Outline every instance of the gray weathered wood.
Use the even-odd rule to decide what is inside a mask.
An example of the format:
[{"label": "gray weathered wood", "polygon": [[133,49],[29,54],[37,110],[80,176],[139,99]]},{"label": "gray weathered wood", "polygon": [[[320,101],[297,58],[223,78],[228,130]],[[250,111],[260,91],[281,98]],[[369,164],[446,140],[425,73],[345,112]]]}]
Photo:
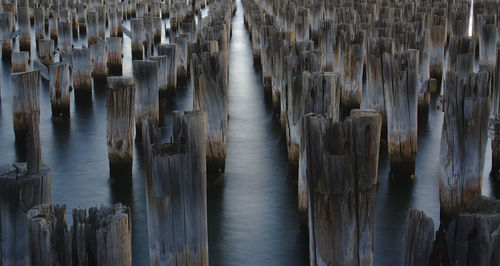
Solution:
[{"label": "gray weathered wood", "polygon": [[418,50],[408,49],[407,51],[398,53],[394,56],[386,53],[383,56],[383,74],[385,95],[385,99],[387,114],[388,148],[390,161],[391,173],[394,180],[412,180],[414,174],[417,149],[418,109],[418,84],[417,80],[418,76],[417,72],[418,64]]},{"label": "gray weathered wood", "polygon": [[304,117],[306,132],[304,143],[307,155],[307,181],[308,185],[309,233],[310,265],[372,265],[373,261],[375,210],[377,187],[377,180],[378,158],[380,142],[381,116],[374,110],[353,110],[350,117],[344,122],[336,122],[329,117],[312,114]]},{"label": "gray weathered wood", "polygon": [[88,47],[91,47],[91,45],[96,44],[98,40],[99,36],[98,21],[98,13],[95,11],[87,11],[86,16],[86,25],[87,43]]},{"label": "gray weathered wood", "polygon": [[11,75],[12,83],[12,111],[15,136],[22,140],[26,137],[28,130],[28,117],[30,112],[40,112],[40,88],[39,71],[29,71],[31,72],[16,73]]},{"label": "gray weathered wood", "polygon": [[106,47],[106,42],[100,38],[97,43],[90,45],[90,52],[92,60],[92,75],[95,83],[102,84],[106,84],[106,79],[109,75],[108,62],[108,55]]},{"label": "gray weathered wood", "polygon": [[10,35],[12,31],[13,24],[12,13],[8,12],[0,12],[0,36],[2,55],[2,59],[3,61],[7,61],[11,60],[11,55],[13,47],[13,43],[11,37],[10,39]]},{"label": "gray weathered wood", "polygon": [[12,61],[12,71],[13,73],[20,72],[25,72],[29,70],[29,52],[23,51],[19,52],[13,52],[11,56],[12,56],[11,63]]},{"label": "gray weathered wood", "polygon": [[81,48],[75,48],[73,51],[73,58],[72,73],[73,85],[75,96],[75,101],[88,100],[92,98],[92,89],[93,85],[92,80],[92,67],[90,51],[88,48],[85,47]]},{"label": "gray weathered wood", "polygon": [[41,63],[48,68],[52,64],[54,63],[54,40],[49,39],[45,40],[46,39],[40,39],[42,40],[38,40],[38,52],[40,60]]},{"label": "gray weathered wood", "polygon": [[122,182],[130,182],[132,175],[133,153],[133,142],[135,119],[135,88],[134,79],[130,77],[109,77],[107,80],[107,135],[108,153],[110,172],[110,177],[113,181]]},{"label": "gray weathered wood", "polygon": [[108,61],[107,63],[109,72],[109,76],[122,76],[123,68],[123,37],[111,37],[106,39],[106,44],[108,55]]},{"label": "gray weathered wood", "polygon": [[433,249],[434,233],[434,223],[432,219],[426,216],[423,211],[415,210],[410,210],[407,216],[406,225],[405,252],[405,266],[422,266],[431,265],[431,254]]},{"label": "gray weathered wood", "polygon": [[148,217],[149,247],[150,265],[208,265],[207,197],[206,190],[207,185],[205,132],[207,120],[206,114],[199,111],[190,111],[182,113],[174,112],[173,131],[173,142],[159,145],[157,138],[151,136],[151,126],[145,119],[143,123],[143,142],[147,159],[146,190]]},{"label": "gray weathered wood", "polygon": [[28,116],[28,129],[26,149],[27,170],[28,174],[35,174],[40,172],[41,166],[41,146],[39,125],[40,123],[40,114],[37,112],[31,112]]},{"label": "gray weathered wood", "polygon": [[489,104],[490,76],[487,71],[482,71],[477,74],[472,73],[464,75],[448,71],[446,77],[447,87],[443,94],[444,108],[444,119],[441,140],[439,189],[440,193],[441,213],[442,220],[447,220],[467,207],[474,197],[481,194],[482,175],[484,164],[487,139],[487,128]]},{"label": "gray weathered wood", "polygon": [[159,108],[158,85],[158,62],[147,60],[133,60],[133,75],[135,82],[136,90],[135,88],[136,95],[135,99],[136,113],[136,138],[142,141],[141,131],[142,133],[142,119],[151,118],[154,122],[158,123],[159,119]]},{"label": "gray weathered wood", "polygon": [[[167,94],[173,95],[176,91],[177,81],[177,67],[176,46],[175,42],[170,44],[162,44],[158,45],[158,55],[167,57],[167,63],[168,61],[167,67],[166,80],[167,78],[166,90]],[[160,95],[163,93],[160,91]]]},{"label": "gray weathered wood", "polygon": [[64,63],[57,63],[51,65],[49,69],[50,75],[49,87],[50,89],[50,96],[52,111],[52,118],[55,119],[70,120],[70,88],[71,84],[69,66]]},{"label": "gray weathered wood", "polygon": [[143,30],[144,25],[143,24],[143,20],[141,19],[132,19],[130,20],[131,30],[131,43],[132,59],[135,60],[142,60],[143,58],[143,49],[144,49],[143,45],[145,40]]}]

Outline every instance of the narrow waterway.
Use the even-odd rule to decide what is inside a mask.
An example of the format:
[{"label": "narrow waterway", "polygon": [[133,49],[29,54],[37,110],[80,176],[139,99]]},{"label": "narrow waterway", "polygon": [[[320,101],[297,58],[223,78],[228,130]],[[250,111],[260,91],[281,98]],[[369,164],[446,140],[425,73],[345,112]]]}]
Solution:
[{"label": "narrow waterway", "polygon": [[236,1],[239,9],[233,19],[232,39],[230,45],[229,114],[226,171],[224,180],[209,189],[208,209],[210,265],[307,265],[307,242],[300,236],[297,206],[297,196],[296,187],[292,185],[288,176],[288,166],[286,152],[280,140],[280,126],[273,118],[271,106],[266,103],[260,75],[254,68],[250,41],[243,20],[243,11],[240,1]]}]

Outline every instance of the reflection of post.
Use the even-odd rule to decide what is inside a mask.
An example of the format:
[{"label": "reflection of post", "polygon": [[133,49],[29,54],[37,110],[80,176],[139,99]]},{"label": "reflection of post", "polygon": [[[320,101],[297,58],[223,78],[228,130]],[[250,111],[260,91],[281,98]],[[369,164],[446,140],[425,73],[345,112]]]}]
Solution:
[{"label": "reflection of post", "polygon": [[372,265],[377,187],[377,176],[380,140],[381,116],[374,110],[353,110],[345,122],[336,122],[328,116],[311,114],[304,117],[304,123],[306,130],[304,141],[307,157],[307,174],[308,192],[310,265]]},{"label": "reflection of post", "polygon": [[182,113],[174,112],[173,129],[173,143],[158,145],[158,139],[154,137],[151,121],[143,120],[143,142],[147,159],[146,191],[147,199],[150,265],[208,265],[207,203],[206,186],[206,134],[206,114],[197,110]]},{"label": "reflection of post", "polygon": [[135,119],[135,86],[133,78],[127,77],[109,77],[107,80],[107,131],[108,154],[110,171],[110,177],[113,181],[124,182],[131,181],[132,174],[133,152],[133,139]]}]

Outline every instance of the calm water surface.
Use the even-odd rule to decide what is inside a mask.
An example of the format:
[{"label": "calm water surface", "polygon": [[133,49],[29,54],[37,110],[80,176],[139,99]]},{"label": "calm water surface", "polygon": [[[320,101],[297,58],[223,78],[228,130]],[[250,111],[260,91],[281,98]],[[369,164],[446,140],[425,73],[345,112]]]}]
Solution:
[{"label": "calm water surface", "polygon": [[[230,74],[229,103],[230,118],[228,128],[226,174],[222,180],[208,189],[209,252],[211,265],[307,265],[307,239],[299,232],[296,187],[288,176],[287,155],[280,137],[279,123],[272,116],[272,107],[265,101],[259,72],[253,66],[251,46],[243,21],[242,4],[237,0],[238,11],[233,19],[233,35],[230,45]],[[52,168],[52,202],[66,204],[68,209],[121,202],[131,207],[133,227],[133,265],[148,265],[148,248],[143,160],[140,149],[135,149],[132,184],[127,186],[112,186],[108,180],[108,165],[106,141],[106,123],[105,92],[103,87],[95,87],[92,105],[75,106],[72,98],[71,121],[67,123],[56,123],[51,120],[51,114],[48,83],[42,81],[41,96],[41,133],[43,162]],[[404,256],[404,228],[407,211],[411,208],[422,209],[437,222],[439,218],[438,184],[440,136],[443,114],[432,107],[428,122],[419,126],[416,180],[411,186],[396,186],[388,181],[388,157],[384,148],[380,158],[375,241],[375,265],[402,265]],[[24,147],[16,145],[12,126],[11,103],[10,64],[2,63],[1,74],[0,129],[0,163],[25,161]],[[171,100],[161,111],[162,138],[167,141],[171,133],[172,110],[192,110],[192,89],[189,83],[187,88],[178,90],[176,98]],[[499,197],[500,192],[491,185],[488,175],[490,169],[491,151],[488,146],[482,194]],[[130,38],[124,37],[124,75],[132,76],[130,46]],[[80,36],[77,46],[85,42],[85,36]],[[33,38],[32,53],[36,54]]]}]

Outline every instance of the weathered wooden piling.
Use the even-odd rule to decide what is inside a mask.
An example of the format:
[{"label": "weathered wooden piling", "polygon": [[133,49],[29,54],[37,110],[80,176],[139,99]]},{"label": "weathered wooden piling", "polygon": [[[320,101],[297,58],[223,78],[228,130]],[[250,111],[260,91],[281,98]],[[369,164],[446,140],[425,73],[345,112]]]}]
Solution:
[{"label": "weathered wooden piling", "polygon": [[446,19],[442,16],[432,15],[430,25],[430,45],[429,49],[430,57],[429,69],[430,73],[430,77],[436,79],[438,82],[438,87],[441,88],[441,82],[443,74],[444,60],[444,47],[446,39]]},{"label": "weathered wooden piling", "polygon": [[90,46],[90,52],[92,60],[92,75],[95,83],[100,84],[106,84],[106,80],[109,74],[108,65],[107,66],[108,60],[108,55],[106,47],[106,42],[100,38],[96,43]]},{"label": "weathered wooden piling", "polygon": [[42,7],[38,7],[34,8],[34,15],[35,33],[35,37],[37,44],[38,47],[38,41],[45,38],[45,15],[44,8]]},{"label": "weathered wooden piling", "polygon": [[343,117],[347,117],[352,109],[357,109],[360,107],[362,96],[362,83],[365,48],[365,31],[358,31],[352,37],[347,34],[342,36],[338,41],[342,43],[341,54],[341,66],[340,70],[342,79],[341,113]]},{"label": "weathered wooden piling", "polygon": [[52,119],[69,120],[70,116],[70,88],[71,84],[69,66],[65,63],[60,62],[51,65],[49,70],[50,76],[49,89],[50,87],[50,95],[52,111]]},{"label": "weathered wooden piling", "polygon": [[7,61],[11,60],[11,55],[13,47],[13,43],[11,38],[10,37],[12,31],[13,23],[12,14],[9,12],[0,12],[0,38],[1,42],[2,58],[3,61]]},{"label": "weathered wooden piling", "polygon": [[183,87],[185,86],[188,78],[188,45],[189,41],[186,37],[178,36],[175,38],[176,48],[176,54],[177,60],[176,58],[177,68],[177,85]]},{"label": "weathered wooden piling", "polygon": [[55,45],[57,45],[58,41],[58,28],[57,17],[54,16],[50,17],[49,15],[49,33],[50,39],[54,40]]},{"label": "weathered wooden piling", "polygon": [[490,97],[491,108],[490,109],[490,115],[488,125],[488,136],[491,140],[492,160],[492,165],[490,175],[497,180],[500,180],[500,51],[500,47],[497,47],[496,58],[496,63],[495,67],[492,72],[492,85]]},{"label": "weathered wooden piling", "polygon": [[150,118],[154,123],[158,123],[159,119],[159,108],[158,85],[158,62],[147,60],[133,60],[133,73],[136,89],[135,88],[136,95],[135,99],[136,103],[136,118],[135,122],[136,128],[136,139],[142,140],[142,128],[141,124],[143,119]]},{"label": "weathered wooden piling", "polygon": [[92,89],[93,85],[92,80],[92,62],[89,48],[84,47],[80,49],[78,48],[74,48],[72,57],[73,59],[72,71],[73,85],[75,97],[75,101],[86,101],[91,100],[92,96]]},{"label": "weathered wooden piling", "polygon": [[13,73],[20,72],[25,72],[29,70],[29,52],[23,51],[19,52],[13,52],[11,61],[12,63],[12,71]]},{"label": "weathered wooden piling", "polygon": [[199,54],[194,53],[192,56],[192,72],[194,90],[193,105],[194,109],[203,111],[207,113],[207,139],[206,143],[207,147],[207,171],[210,182],[217,178],[221,173],[224,173],[225,169],[227,133],[228,109],[228,84],[225,69],[226,59],[224,54],[217,51],[211,54],[207,52]]},{"label": "weathered wooden piling", "polygon": [[310,38],[310,27],[309,22],[310,10],[306,8],[297,8],[295,16],[295,32],[296,40],[299,41],[308,41]]},{"label": "weathered wooden piling", "polygon": [[177,83],[177,64],[176,49],[177,45],[174,43],[169,44],[162,44],[158,45],[158,55],[167,57],[167,70],[166,77],[167,81],[166,86],[166,90],[160,90],[160,96],[165,92],[170,95],[174,95],[176,91]]},{"label": "weathered wooden piling", "polygon": [[39,71],[32,71],[28,72],[16,73],[11,75],[12,83],[12,104],[13,122],[16,139],[24,140],[28,131],[28,115],[32,112],[40,112],[40,88]]},{"label": "weathered wooden piling", "polygon": [[58,42],[58,48],[60,56],[61,59],[65,55],[69,56],[72,54],[73,46],[73,35],[72,26],[70,21],[63,21],[58,23],[58,35],[59,33]]},{"label": "weathered wooden piling", "polygon": [[406,231],[407,233],[405,265],[498,265],[500,261],[498,254],[499,245],[500,203],[497,199],[489,198],[481,196],[477,196],[471,202],[468,208],[463,210],[449,221],[445,222],[441,221],[440,227],[436,234],[436,238],[433,242],[433,220],[427,217],[421,211],[413,211],[409,214]]},{"label": "weathered wooden piling", "polygon": [[309,221],[309,248],[310,265],[372,265],[373,259],[375,214],[376,206],[378,157],[380,142],[381,116],[375,110],[353,110],[350,117],[344,122],[336,122],[326,116],[311,114],[304,117],[304,123],[306,130],[304,141],[307,157],[307,174]]},{"label": "weathered wooden piling", "polygon": [[95,11],[88,11],[86,14],[86,25],[87,43],[88,47],[91,47],[91,45],[96,44],[99,38],[98,17],[98,13]]},{"label": "weathered wooden piling", "polygon": [[87,12],[85,3],[78,3],[77,9],[77,13],[79,29],[79,33],[82,34],[87,34]]},{"label": "weathered wooden piling", "polygon": [[106,43],[108,55],[108,61],[107,63],[109,72],[109,76],[122,76],[123,68],[122,64],[123,58],[123,38],[121,37],[111,37],[106,39]]},{"label": "weathered wooden piling", "polygon": [[205,113],[198,111],[187,111],[183,113],[174,112],[173,131],[173,142],[164,144],[160,146],[153,133],[152,125],[144,119],[143,125],[143,143],[146,156],[146,189],[148,220],[149,246],[150,265],[174,265],[178,264],[191,265],[208,265],[207,197],[206,190],[207,183],[206,160],[206,136],[207,118]]},{"label": "weathered wooden piling", "polygon": [[110,37],[118,37],[118,25],[121,24],[121,17],[118,17],[118,15],[116,11],[112,11],[108,13],[109,15],[109,27]]},{"label": "weathered wooden piling", "polygon": [[409,266],[432,265],[430,260],[433,247],[434,235],[435,233],[433,220],[425,215],[424,211],[414,210],[410,210],[407,215],[406,226],[405,251],[405,261],[404,265]]},{"label": "weathered wooden piling", "polygon": [[112,206],[103,206],[90,208],[87,215],[87,210],[78,208],[73,210],[73,224],[69,231],[65,218],[66,206],[44,204],[36,206],[28,211],[29,237],[29,249],[31,265],[39,266],[46,265],[85,265],[89,264],[96,265],[132,265],[132,234],[130,209],[118,203]]},{"label": "weathered wooden piling", "polygon": [[496,62],[496,56],[497,48],[496,50],[497,40],[497,18],[495,14],[488,15],[479,15],[477,18],[483,21],[482,25],[478,32],[479,46],[479,63],[481,67],[485,67],[491,71],[492,71],[495,66]]},{"label": "weathered wooden piling", "polygon": [[[50,185],[50,171],[47,166],[41,165],[41,146],[39,128],[39,111],[33,111],[26,115],[27,131],[27,141],[26,145],[27,163],[7,164],[0,166],[0,217],[3,217],[0,221],[0,264],[5,265],[28,265],[30,261],[28,250],[29,250],[29,242],[28,227],[26,215],[29,209],[36,205],[46,203],[50,203],[51,198]],[[24,74],[14,74],[12,79],[22,78]]]},{"label": "weathered wooden piling", "polygon": [[366,72],[366,92],[363,96],[366,107],[377,110],[382,115],[382,135],[386,137],[387,127],[387,114],[385,100],[385,95],[383,71],[383,53],[394,54],[394,46],[392,38],[378,38],[376,39],[370,39],[367,41]]},{"label": "weathered wooden piling", "polygon": [[135,88],[134,79],[129,77],[109,77],[107,80],[107,131],[108,154],[110,171],[110,178],[115,182],[130,182],[132,175],[133,153],[133,140],[135,120]]},{"label": "weathered wooden piling", "polygon": [[20,51],[25,51],[30,52],[31,50],[31,31],[29,15],[31,10],[27,7],[18,7],[18,24],[20,32],[19,35],[19,47]]},{"label": "weathered wooden piling", "polygon": [[100,5],[100,6],[95,7],[95,8],[97,12],[97,21],[98,35],[100,39],[105,40],[106,38],[106,28],[107,14],[105,6]]},{"label": "weathered wooden piling", "polygon": [[482,174],[484,165],[487,139],[487,128],[489,105],[490,75],[487,70],[476,73],[465,74],[448,71],[446,75],[446,89],[443,96],[444,114],[441,141],[440,164],[441,164],[439,184],[441,211],[441,220],[447,220],[466,208],[476,195],[481,195]]},{"label": "weathered wooden piling", "polygon": [[71,17],[72,33],[74,38],[78,38],[79,34],[79,30],[78,17],[76,10],[73,9],[71,12]]},{"label": "weathered wooden piling", "polygon": [[131,19],[130,21],[132,37],[131,38],[131,43],[132,59],[135,60],[142,60],[143,58],[144,42],[145,40],[143,30],[144,25],[143,24],[143,20],[142,18],[138,19]]},{"label": "weathered wooden piling", "polygon": [[310,113],[320,114],[326,114],[334,121],[340,121],[340,110],[341,94],[340,77],[338,72],[318,72],[311,74],[307,72],[303,72],[300,77],[303,77],[301,83],[305,85],[300,89],[295,86],[289,92],[294,101],[299,101],[302,108],[295,109],[292,118],[297,121],[293,125],[299,126],[298,139],[299,150],[298,167],[298,200],[299,212],[301,216],[303,225],[307,225],[307,173],[307,155],[305,151],[304,139],[305,133],[308,129],[304,127],[304,116]]},{"label": "weathered wooden piling", "polygon": [[419,50],[409,49],[408,50],[394,55],[395,56],[385,53],[383,56],[383,68],[384,90],[387,115],[388,147],[391,171],[391,176],[394,181],[399,181],[410,180],[414,178],[416,155],[417,151],[418,105],[418,85],[417,80],[418,76],[417,71]]}]

